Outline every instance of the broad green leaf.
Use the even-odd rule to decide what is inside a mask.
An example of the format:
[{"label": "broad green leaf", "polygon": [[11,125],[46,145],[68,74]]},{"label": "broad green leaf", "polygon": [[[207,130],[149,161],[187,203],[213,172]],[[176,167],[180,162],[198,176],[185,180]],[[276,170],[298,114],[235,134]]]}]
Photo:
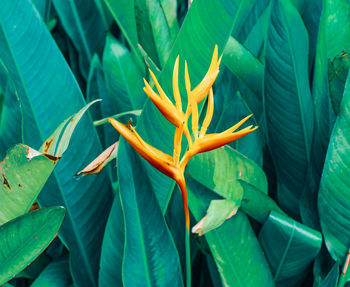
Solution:
[{"label": "broad green leaf", "polygon": [[115,20],[123,33],[124,36],[127,40],[133,53],[136,57],[136,63],[139,68],[143,69],[142,59],[139,52],[137,47],[138,41],[138,36],[136,23],[135,18],[135,0],[104,0]]},{"label": "broad green leaf", "polygon": [[31,0],[31,1],[35,6],[42,18],[45,23],[49,23],[48,22],[50,18],[50,14],[52,5],[52,0]]},{"label": "broad green leaf", "polygon": [[[95,105],[90,108],[90,112],[94,121],[94,126],[102,125],[101,119],[109,117],[114,115],[114,110],[107,93],[107,90],[104,78],[104,72],[100,61],[97,55],[94,56],[91,62],[90,70],[87,85],[86,95],[87,103],[97,99],[101,99],[102,100],[99,104]],[[113,143],[117,141],[118,137],[119,136],[115,133],[115,129],[110,125],[105,125],[97,128],[103,147],[106,148]]]},{"label": "broad green leaf", "polygon": [[123,286],[122,277],[122,266],[124,247],[124,239],[125,235],[124,228],[124,217],[122,208],[121,204],[120,193],[119,191],[115,196],[113,204],[107,223],[104,235],[101,253],[99,276],[98,286],[105,287],[113,286],[114,285],[119,286]]},{"label": "broad green leaf", "polygon": [[[232,75],[225,69],[217,82],[217,88],[214,97],[215,101],[213,118],[208,130],[208,132],[219,133],[224,131],[232,126],[244,118],[252,114],[252,112],[239,92],[231,95],[232,91],[236,88],[237,83]],[[263,159],[263,155],[262,151],[263,145],[263,139],[260,128],[258,130],[240,139],[229,144],[230,146],[249,158],[255,161],[258,165],[262,165]],[[259,116],[254,114],[255,115],[242,125],[242,128],[252,125],[256,127],[257,123],[255,119]]]},{"label": "broad green leaf", "polygon": [[0,156],[1,158],[5,157],[5,153],[7,149],[16,144],[22,141],[22,114],[19,100],[16,95],[14,86],[10,79],[8,79],[6,71],[0,70],[0,80],[1,96],[3,99],[1,108],[0,119]]},{"label": "broad green leaf", "polygon": [[42,272],[34,281],[31,285],[31,287],[67,287],[71,285],[72,281],[69,271],[69,262],[67,257],[64,257],[57,260],[52,261]]},{"label": "broad green leaf", "polygon": [[12,278],[36,258],[47,247],[57,234],[64,218],[65,212],[64,208],[60,207],[52,207],[48,208],[40,209],[21,216],[5,224],[0,227],[0,247],[2,251],[0,257],[0,284],[2,285]]},{"label": "broad green leaf", "polygon": [[147,0],[148,4],[149,13],[149,17],[156,49],[160,65],[160,67],[163,67],[167,61],[171,51],[172,45],[171,35],[166,16],[162,8],[161,4],[161,0]]},{"label": "broad green leaf", "polygon": [[[36,149],[51,135],[59,124],[86,105],[77,84],[68,66],[46,27],[29,1],[25,0],[14,1],[6,0],[0,2],[0,55],[9,77],[13,83],[21,103],[23,119],[23,139],[24,143]],[[67,210],[67,216],[62,228],[60,236],[71,252],[70,261],[71,271],[75,284],[83,286],[96,286],[99,260],[99,252],[105,225],[111,203],[112,193],[106,182],[106,174],[102,174],[98,177],[93,176],[84,178],[79,181],[72,176],[101,152],[100,144],[95,130],[89,118],[85,115],[81,120],[71,140],[67,153],[72,155],[64,158],[58,163],[53,174],[39,196],[39,202],[42,206],[63,205]]]},{"label": "broad green leaf", "polygon": [[283,213],[274,201],[267,196],[267,181],[263,170],[255,163],[230,147],[227,146],[210,152],[200,154],[196,156],[189,162],[187,170],[190,176],[210,190],[225,198],[230,199],[237,202],[241,202],[241,208],[250,216],[262,223],[266,220],[271,210]]},{"label": "broad green leaf", "polygon": [[143,83],[142,79],[143,75],[139,71],[135,63],[131,53],[110,34],[108,34],[107,37],[106,44],[103,56],[103,66],[108,96],[110,101],[113,105],[115,114],[135,109],[140,109],[144,104],[146,97],[143,91]]},{"label": "broad green leaf", "polygon": [[218,227],[224,223],[224,221],[235,215],[241,202],[240,201],[236,202],[232,200],[228,199],[220,199],[216,200],[211,200],[207,213],[192,229],[192,233],[199,233],[200,236]]},{"label": "broad green leaf", "polygon": [[[268,264],[265,259],[257,239],[251,227],[248,219],[243,212],[239,213],[223,223],[220,227],[209,232],[204,235],[207,241],[221,277],[223,286],[240,286],[244,287],[249,286],[274,286],[273,279]],[[196,220],[199,221],[205,214],[211,200],[215,199],[212,192],[190,178],[186,178],[187,183],[190,209]]]},{"label": "broad green leaf", "polygon": [[262,88],[263,80],[264,67],[262,63],[247,49],[235,39],[231,36],[225,47],[223,55],[223,62],[230,70],[234,75],[251,89],[256,95],[260,100]]},{"label": "broad green leaf", "polygon": [[[316,287],[320,285],[323,280],[327,277],[336,263],[332,258],[327,249],[325,244],[322,244],[321,249],[319,253],[315,259],[313,265],[313,274],[314,280],[313,287]],[[339,263],[337,263],[337,268],[339,269]],[[339,275],[339,270],[338,271],[338,275]]]},{"label": "broad green leaf", "polygon": [[336,114],[340,113],[339,112],[341,102],[344,91],[346,81],[350,66],[350,60],[348,55],[344,51],[343,54],[335,57],[333,61],[329,61],[328,68],[328,75],[330,94],[331,99],[333,108]]},{"label": "broad green leaf", "polygon": [[211,190],[223,197],[235,201],[239,201],[242,199],[244,192],[239,180],[244,181],[256,187],[267,194],[267,181],[264,173],[258,165],[230,147],[224,145],[224,147],[208,152],[196,155],[188,164],[187,171],[194,179],[204,185]]},{"label": "broad green leaf", "polygon": [[269,262],[277,286],[281,286],[285,287],[292,286],[300,286],[308,271],[308,267],[320,250],[322,241],[321,233],[299,223],[287,216],[272,211],[262,228],[259,235],[259,240],[264,251],[264,253]]},{"label": "broad green leaf", "polygon": [[[138,37],[138,41],[142,47],[156,64],[156,65],[161,66],[160,63],[156,46],[156,42],[153,34],[151,20],[150,18],[151,12],[149,5],[150,1],[146,0],[134,0],[135,4],[135,17],[137,29]],[[163,17],[164,19],[164,14]]]},{"label": "broad green leaf", "polygon": [[319,226],[317,211],[317,192],[322,172],[331,134],[335,120],[335,115],[332,106],[329,94],[328,67],[328,61],[333,59],[344,51],[350,51],[349,42],[345,39],[349,38],[350,28],[350,8],[347,2],[343,0],[329,1],[324,0],[317,45],[314,71],[312,87],[312,93],[315,110],[315,126],[314,139],[312,149],[312,157],[311,170],[308,179],[308,186],[304,193],[302,203],[300,207],[302,219],[308,224],[317,227]]},{"label": "broad green leaf", "polygon": [[43,253],[37,258],[28,266],[21,272],[15,277],[18,278],[26,278],[32,280],[34,280],[43,270],[52,260],[51,259],[46,253]]},{"label": "broad green leaf", "polygon": [[54,7],[66,32],[72,41],[79,54],[79,59],[80,69],[85,79],[87,79],[91,61],[94,54],[96,53],[102,57],[102,54],[105,41],[105,30],[102,17],[98,10],[94,0],[71,0],[67,1],[53,0]]},{"label": "broad green leaf", "polygon": [[265,63],[264,96],[268,144],[276,167],[278,187],[277,194],[280,205],[294,216],[298,216],[299,210],[299,199],[303,190],[309,162],[314,122],[313,107],[308,78],[308,37],[306,29],[297,10],[289,1],[273,0],[271,4],[270,20],[265,47]]},{"label": "broad green leaf", "polygon": [[124,213],[125,227],[125,240],[123,262],[122,266],[123,286],[183,286],[180,263],[175,245],[172,239],[153,189],[150,184],[144,169],[136,152],[127,144],[121,143],[119,147],[118,164],[118,175],[120,188],[121,200]]},{"label": "broad green leaf", "polygon": [[339,271],[339,264],[337,263],[335,263],[332,268],[330,272],[327,275],[321,282],[320,285],[317,286],[321,287],[340,287],[340,285],[338,285]]},{"label": "broad green leaf", "polygon": [[46,155],[38,152],[25,145],[19,144],[8,150],[5,158],[0,164],[0,170],[3,184],[0,187],[0,225],[21,215],[28,211],[36,199],[53,170],[58,159],[58,158],[50,155]]},{"label": "broad green leaf", "polygon": [[347,253],[348,248],[350,245],[350,217],[348,211],[350,207],[350,197],[347,191],[348,188],[350,172],[349,167],[349,143],[348,139],[349,135],[350,98],[350,74],[348,74],[346,85],[340,110],[331,136],[321,180],[318,197],[318,209],[322,231],[325,238],[325,242],[329,252],[335,261],[343,261]]},{"label": "broad green leaf", "polygon": [[[187,60],[192,85],[194,86],[199,83],[206,73],[210,63],[215,44],[219,45],[219,53],[220,55],[233,28],[235,14],[237,10],[237,3],[233,0],[198,0],[193,2],[179,33],[168,60],[161,73],[159,81],[168,97],[173,100],[172,91],[172,77],[173,69],[176,57],[180,54],[179,73],[179,83],[181,87],[181,93],[183,105],[186,108],[187,98],[184,87],[184,60]],[[139,119],[137,130],[144,139],[144,140],[160,149],[164,152],[171,154],[173,151],[173,143],[174,129],[157,109],[150,100],[144,106],[143,112]],[[174,182],[147,164],[146,170],[156,194],[158,200],[164,213],[166,212],[167,205],[171,197],[174,187]]]},{"label": "broad green leaf", "polygon": [[311,0],[309,1],[305,1],[306,3],[305,9],[303,15],[302,13],[303,20],[308,31],[309,37],[309,71],[311,71],[314,65],[315,56],[316,52],[317,40],[319,32],[320,23],[322,10],[323,6],[322,1],[324,0]]},{"label": "broad green leaf", "polygon": [[105,25],[105,29],[108,31],[113,21],[113,17],[107,6],[106,2],[103,0],[95,0],[96,5],[99,10],[102,17]]},{"label": "broad green leaf", "polygon": [[177,18],[177,1],[171,0],[160,0],[162,8],[164,12],[164,14],[168,23],[169,30],[172,42],[174,42],[176,38],[179,28],[179,26]]}]

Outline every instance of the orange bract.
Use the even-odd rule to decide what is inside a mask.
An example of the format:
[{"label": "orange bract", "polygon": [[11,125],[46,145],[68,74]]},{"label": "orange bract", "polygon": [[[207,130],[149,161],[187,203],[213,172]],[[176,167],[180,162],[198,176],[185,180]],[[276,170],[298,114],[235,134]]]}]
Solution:
[{"label": "orange bract", "polygon": [[[166,154],[145,142],[132,126],[128,127],[111,118],[110,117],[109,121],[137,152],[153,166],[160,171],[177,182],[182,193],[187,229],[189,226],[189,219],[187,197],[186,184],[184,176],[184,171],[189,160],[196,154],[212,150],[218,148],[242,137],[258,128],[250,126],[240,130],[236,131],[239,127],[251,117],[251,115],[246,117],[238,123],[222,133],[206,134],[207,129],[212,119],[214,108],[214,99],[212,87],[219,72],[219,67],[221,59],[218,59],[218,48],[216,45],[214,51],[209,69],[201,82],[192,90],[186,60],[185,63],[185,82],[188,99],[187,109],[183,113],[181,98],[178,84],[179,62],[179,56],[175,62],[172,80],[175,106],[164,92],[154,74],[150,70],[150,73],[159,94],[154,91],[146,80],[144,79],[145,86],[144,90],[147,95],[166,119],[176,127],[174,138],[174,147],[173,156]],[[198,128],[198,104],[208,95],[207,111],[200,130]],[[182,135],[185,135],[189,145],[188,149],[180,161]],[[192,137],[188,128],[188,121],[190,114],[192,118]]]}]

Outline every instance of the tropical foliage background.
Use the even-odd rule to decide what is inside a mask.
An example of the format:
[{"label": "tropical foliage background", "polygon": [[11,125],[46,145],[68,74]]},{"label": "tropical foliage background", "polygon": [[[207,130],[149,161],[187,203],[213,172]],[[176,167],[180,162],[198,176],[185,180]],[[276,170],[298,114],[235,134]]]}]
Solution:
[{"label": "tropical foliage background", "polygon": [[[208,131],[212,133],[223,131],[250,114],[255,114],[245,125],[258,125],[259,129],[225,147],[193,157],[185,170],[192,227],[207,214],[205,235],[191,234],[192,286],[307,286],[328,287],[345,286],[350,275],[348,271],[350,239],[350,80],[349,69],[350,35],[350,1],[343,0],[194,0],[192,4],[185,0],[1,0],[0,5],[0,152],[1,156],[0,215],[0,283],[10,286],[186,286],[184,217],[181,195],[175,183],[143,160],[108,123],[108,117],[131,123],[146,141],[166,153],[172,154],[174,130],[143,92],[143,78],[152,83],[148,67],[153,71],[172,101],[172,73],[176,56],[180,56],[179,84],[183,103],[187,102],[184,78],[184,63],[186,59],[193,85],[198,84],[207,72],[215,45],[223,57],[218,78],[214,85],[214,116]],[[200,118],[205,117],[205,103],[200,105]],[[225,220],[238,207],[237,214]],[[183,140],[183,152],[188,147]]]}]

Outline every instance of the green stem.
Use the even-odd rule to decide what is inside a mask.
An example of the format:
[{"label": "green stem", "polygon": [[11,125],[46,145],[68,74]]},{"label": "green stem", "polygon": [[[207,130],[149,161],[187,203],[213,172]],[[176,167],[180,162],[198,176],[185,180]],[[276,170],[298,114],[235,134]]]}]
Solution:
[{"label": "green stem", "polygon": [[142,110],[133,110],[129,111],[121,113],[111,116],[110,117],[99,120],[97,120],[93,122],[94,126],[98,126],[102,125],[106,123],[108,123],[108,118],[112,118],[117,119],[123,116],[130,114],[137,116],[139,116],[141,114]]}]

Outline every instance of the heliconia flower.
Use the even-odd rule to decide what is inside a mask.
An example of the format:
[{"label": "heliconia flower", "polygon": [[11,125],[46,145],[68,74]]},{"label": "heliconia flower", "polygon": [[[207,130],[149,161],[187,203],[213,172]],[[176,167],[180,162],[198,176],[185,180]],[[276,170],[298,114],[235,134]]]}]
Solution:
[{"label": "heliconia flower", "polygon": [[[148,82],[144,79],[145,86],[144,90],[147,95],[167,120],[175,126],[174,145],[173,156],[166,154],[145,142],[131,125],[127,126],[110,117],[109,121],[136,151],[153,166],[161,172],[176,181],[180,188],[182,195],[185,215],[186,235],[189,231],[189,213],[188,208],[186,183],[184,173],[186,167],[189,160],[196,154],[213,150],[238,139],[250,133],[259,127],[250,126],[237,131],[252,115],[248,116],[224,132],[211,134],[206,134],[208,128],[212,119],[214,108],[214,97],[212,87],[218,75],[221,56],[218,60],[218,47],[215,46],[209,69],[201,82],[192,90],[189,73],[186,60],[185,63],[185,83],[188,101],[186,112],[183,112],[181,98],[178,84],[179,66],[179,57],[176,59],[173,72],[173,94],[175,101],[175,106],[167,96],[163,90],[154,74],[150,69],[150,74],[157,88],[158,94],[152,89]],[[199,124],[198,105],[208,94],[207,111],[200,129],[198,128]],[[185,135],[189,145],[188,149],[180,160],[182,135]],[[188,120],[191,114],[191,121],[193,140],[188,128]]]}]

